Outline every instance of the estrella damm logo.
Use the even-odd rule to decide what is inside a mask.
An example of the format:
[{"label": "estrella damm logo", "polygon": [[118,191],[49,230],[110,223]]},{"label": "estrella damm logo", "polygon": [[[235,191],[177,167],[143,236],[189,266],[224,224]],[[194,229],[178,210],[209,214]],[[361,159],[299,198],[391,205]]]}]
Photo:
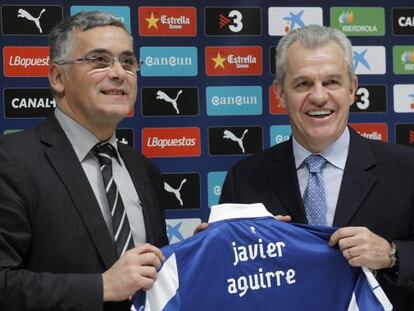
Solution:
[{"label": "estrella damm logo", "polygon": [[385,13],[384,8],[378,7],[331,7],[330,12],[330,20],[331,26],[340,30],[349,36],[381,36],[385,35]]},{"label": "estrella damm logo", "polygon": [[206,74],[209,76],[220,76],[243,75],[248,75],[257,76],[262,74],[262,46],[211,46],[205,48],[205,58]]},{"label": "estrella damm logo", "polygon": [[269,86],[269,110],[271,114],[287,114],[287,109],[279,100],[275,93],[275,91],[273,85]]},{"label": "estrella damm logo", "polygon": [[197,30],[196,7],[172,7],[150,6],[152,7],[143,6],[138,8],[139,34],[142,36],[196,36]]},{"label": "estrella damm logo", "polygon": [[388,127],[386,123],[350,123],[351,128],[352,128],[357,131],[360,135],[366,138],[376,140],[380,140],[386,142],[388,141]]}]

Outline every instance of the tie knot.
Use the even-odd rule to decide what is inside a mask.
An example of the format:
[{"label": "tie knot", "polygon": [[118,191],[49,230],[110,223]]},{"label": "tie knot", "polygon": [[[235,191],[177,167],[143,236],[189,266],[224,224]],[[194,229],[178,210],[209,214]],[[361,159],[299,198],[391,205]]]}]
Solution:
[{"label": "tie knot", "polygon": [[325,158],[319,155],[309,155],[305,160],[305,162],[310,173],[320,173],[327,161]]},{"label": "tie knot", "polygon": [[107,143],[97,143],[93,148],[94,153],[97,157],[98,158],[101,165],[108,165],[112,164],[112,157],[117,157],[116,152],[114,148],[111,144]]}]

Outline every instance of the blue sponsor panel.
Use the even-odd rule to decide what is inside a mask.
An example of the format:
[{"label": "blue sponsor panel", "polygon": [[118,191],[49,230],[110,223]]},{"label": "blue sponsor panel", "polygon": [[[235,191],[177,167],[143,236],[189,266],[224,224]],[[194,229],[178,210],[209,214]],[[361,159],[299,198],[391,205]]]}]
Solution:
[{"label": "blue sponsor panel", "polygon": [[197,76],[198,72],[198,64],[197,47],[160,47],[140,47],[140,57],[143,65],[140,71],[142,76]]},{"label": "blue sponsor panel", "polygon": [[223,183],[227,173],[226,171],[218,171],[214,172],[209,172],[207,177],[208,181],[208,206],[210,207],[213,205],[218,204],[221,193]]},{"label": "blue sponsor panel", "polygon": [[272,147],[273,146],[289,139],[292,133],[290,125],[278,125],[276,126],[271,126],[270,130],[270,134],[271,140],[270,142]]},{"label": "blue sponsor panel", "polygon": [[262,91],[262,86],[220,86],[218,87],[206,87],[206,94],[207,114],[210,116],[220,116],[243,115],[261,115],[263,110]]},{"label": "blue sponsor panel", "polygon": [[71,16],[81,11],[101,11],[109,13],[113,15],[118,18],[118,19],[124,23],[130,34],[131,32],[131,20],[130,7],[128,6],[97,6],[99,5],[93,6],[94,5],[89,6],[75,5],[76,6],[71,6],[70,11]]}]

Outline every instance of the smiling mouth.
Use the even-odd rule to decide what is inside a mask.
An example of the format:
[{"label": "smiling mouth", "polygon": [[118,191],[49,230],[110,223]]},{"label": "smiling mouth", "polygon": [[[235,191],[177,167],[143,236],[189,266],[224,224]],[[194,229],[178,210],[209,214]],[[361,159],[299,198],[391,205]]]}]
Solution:
[{"label": "smiling mouth", "polygon": [[102,90],[101,92],[106,95],[126,95],[126,93],[122,90]]},{"label": "smiling mouth", "polygon": [[333,112],[332,110],[324,109],[321,109],[317,110],[313,110],[306,112],[306,115],[315,118],[323,118],[331,115]]}]

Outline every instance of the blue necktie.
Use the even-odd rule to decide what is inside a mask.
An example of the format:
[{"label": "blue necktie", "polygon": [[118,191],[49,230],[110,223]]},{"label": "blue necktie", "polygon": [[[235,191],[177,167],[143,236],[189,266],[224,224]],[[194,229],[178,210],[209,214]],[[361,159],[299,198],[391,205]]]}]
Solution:
[{"label": "blue necktie", "polygon": [[311,155],[304,160],[306,164],[309,172],[308,183],[303,197],[308,223],[312,225],[326,225],[327,203],[326,204],[325,188],[322,170],[326,164],[326,159],[319,155]]}]

